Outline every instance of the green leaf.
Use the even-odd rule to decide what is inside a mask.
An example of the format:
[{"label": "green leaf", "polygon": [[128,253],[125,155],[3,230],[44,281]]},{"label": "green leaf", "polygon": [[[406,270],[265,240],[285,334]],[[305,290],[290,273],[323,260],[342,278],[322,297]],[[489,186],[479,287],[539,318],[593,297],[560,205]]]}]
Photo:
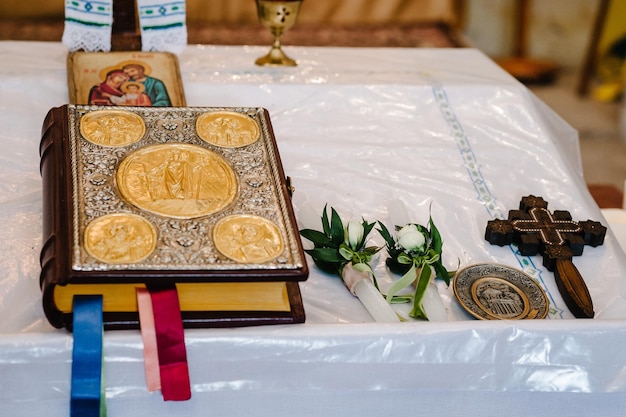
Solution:
[{"label": "green leaf", "polygon": [[333,242],[337,244],[337,245],[341,244],[344,240],[344,229],[342,221],[335,209],[331,207],[331,217],[330,236]]},{"label": "green leaf", "polygon": [[312,259],[314,260],[314,264],[321,270],[327,273],[331,274],[340,275],[339,271],[341,267],[341,263],[331,262],[325,262],[318,259]]},{"label": "green leaf", "polygon": [[443,265],[440,259],[439,261],[433,264],[436,273],[436,277],[443,280],[446,284],[448,286],[450,285],[450,281],[452,276],[454,276],[454,272],[449,272]]},{"label": "green leaf", "polygon": [[328,246],[331,242],[329,237],[323,233],[312,229],[304,229],[300,230],[300,234],[305,238],[311,241],[317,246],[323,246],[321,247]]},{"label": "green leaf", "polygon": [[428,228],[423,225],[416,223],[411,223],[414,224],[419,232],[424,234],[424,233],[428,234],[429,233]]},{"label": "green leaf", "polygon": [[358,248],[360,249],[364,246],[368,236],[375,225],[375,223],[369,223],[363,219],[362,224],[364,230],[362,242],[359,242]]},{"label": "green leaf", "polygon": [[323,210],[322,217],[322,225],[324,233],[327,236],[331,236],[331,230],[330,225],[327,214],[327,205],[325,205]]},{"label": "green leaf", "polygon": [[374,246],[370,246],[365,248],[361,251],[369,255],[373,255],[375,254],[383,248],[380,247]]},{"label": "green leaf", "polygon": [[378,224],[381,228],[377,229],[380,234],[386,242],[389,249],[395,246],[395,241],[386,227],[382,222],[378,221]]},{"label": "green leaf", "polygon": [[309,254],[314,260],[318,259],[325,262],[344,263],[346,260],[342,258],[337,250],[332,248],[316,248],[305,250],[305,252]]},{"label": "green leaf", "polygon": [[430,216],[429,223],[431,231],[432,245],[432,246],[435,251],[440,254],[442,253],[443,241],[441,236],[431,217]]}]

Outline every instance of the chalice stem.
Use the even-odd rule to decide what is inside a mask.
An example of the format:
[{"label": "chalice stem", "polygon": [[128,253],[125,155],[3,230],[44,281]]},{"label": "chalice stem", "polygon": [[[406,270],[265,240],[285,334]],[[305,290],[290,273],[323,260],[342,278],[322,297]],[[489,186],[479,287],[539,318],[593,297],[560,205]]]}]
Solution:
[{"label": "chalice stem", "polygon": [[283,33],[279,33],[274,35],[274,40],[272,45],[272,49],[281,49],[281,43],[280,38],[282,34]]}]

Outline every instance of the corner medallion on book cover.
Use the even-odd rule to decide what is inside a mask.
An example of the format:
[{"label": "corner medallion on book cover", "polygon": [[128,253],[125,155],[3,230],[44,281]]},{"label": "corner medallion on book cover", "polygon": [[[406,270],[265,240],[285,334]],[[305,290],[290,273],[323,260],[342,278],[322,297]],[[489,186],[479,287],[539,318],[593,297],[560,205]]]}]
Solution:
[{"label": "corner medallion on book cover", "polygon": [[246,146],[253,143],[259,139],[260,135],[260,130],[257,122],[248,116],[240,113],[224,111],[209,112],[199,115],[196,121],[196,130],[199,137],[208,143],[218,146],[228,148],[236,148]]},{"label": "corner medallion on book cover", "polygon": [[137,142],[144,136],[146,129],[143,119],[138,115],[129,111],[117,110],[96,110],[88,113],[81,117],[80,122],[80,133],[88,141],[97,145],[113,147],[124,146]]},{"label": "corner medallion on book cover", "polygon": [[213,228],[213,240],[217,250],[225,256],[237,262],[253,264],[268,262],[278,257],[283,252],[283,242],[278,227],[271,221],[262,217],[251,215],[232,215],[221,219]]},{"label": "corner medallion on book cover", "polygon": [[129,213],[115,213],[99,217],[90,222],[85,229],[84,236],[84,247],[87,252],[99,261],[111,264],[122,264],[139,262],[147,258],[156,248],[157,240],[157,232],[153,225],[143,217]]}]

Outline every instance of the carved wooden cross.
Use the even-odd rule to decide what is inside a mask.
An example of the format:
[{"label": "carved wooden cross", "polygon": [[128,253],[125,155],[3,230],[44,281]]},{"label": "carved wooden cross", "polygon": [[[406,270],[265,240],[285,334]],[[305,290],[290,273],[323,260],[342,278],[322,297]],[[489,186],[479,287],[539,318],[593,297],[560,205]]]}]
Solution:
[{"label": "carved wooden cross", "polygon": [[501,246],[516,243],[522,255],[531,256],[542,252],[544,266],[554,273],[557,286],[566,304],[576,318],[593,318],[594,313],[592,300],[587,287],[580,273],[572,261],[572,256],[581,256],[585,245],[596,246],[603,244],[607,228],[597,221],[574,222],[568,211],[555,211],[551,213],[547,208],[548,203],[541,197],[530,196],[521,198],[520,210],[510,210],[508,220],[493,220],[488,222],[486,230],[485,239],[491,243]]}]

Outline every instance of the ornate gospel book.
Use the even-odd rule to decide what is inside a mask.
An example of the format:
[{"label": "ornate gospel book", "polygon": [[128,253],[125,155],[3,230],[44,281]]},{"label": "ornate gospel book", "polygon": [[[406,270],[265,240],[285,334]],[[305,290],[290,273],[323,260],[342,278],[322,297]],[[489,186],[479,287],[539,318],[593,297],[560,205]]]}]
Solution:
[{"label": "ornate gospel book", "polygon": [[136,294],[137,288],[155,289],[175,285],[179,298],[184,327],[217,327],[304,322],[304,312],[298,282],[307,279],[308,271],[291,204],[291,188],[284,174],[267,110],[260,108],[141,107],[67,105],[50,110],[43,124],[40,150],[44,208],[41,283],[45,315],[53,326],[71,328],[73,295],[102,294],[105,329],[137,328],[139,324]]}]

